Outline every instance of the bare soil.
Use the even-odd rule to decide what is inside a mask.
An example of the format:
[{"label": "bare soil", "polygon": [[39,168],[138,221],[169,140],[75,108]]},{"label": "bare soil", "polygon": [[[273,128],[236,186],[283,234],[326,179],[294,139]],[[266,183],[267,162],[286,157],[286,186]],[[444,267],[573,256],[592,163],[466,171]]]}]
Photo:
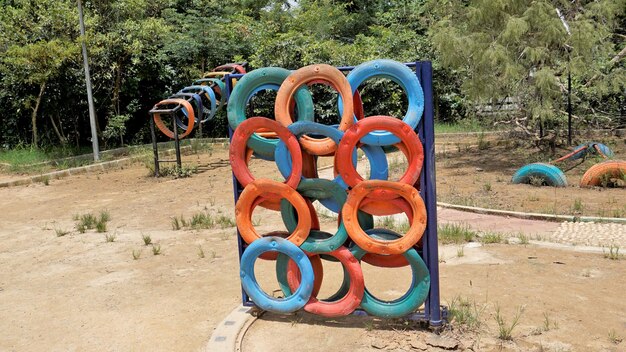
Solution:
[{"label": "bare soil", "polygon": [[[42,184],[0,189],[0,332],[0,350],[15,351],[118,351],[122,350],[179,351],[197,351],[206,344],[214,327],[240,302],[237,247],[234,227],[199,230],[172,230],[172,217],[189,219],[195,214],[207,212],[213,216],[234,217],[231,176],[225,148],[215,146],[214,153],[186,156],[186,162],[211,166],[192,177],[179,179],[147,177],[147,169],[140,163],[125,169],[75,176]],[[531,245],[491,245],[481,249],[466,249],[467,259],[444,255],[441,273],[443,302],[450,302],[457,294],[485,306],[481,318],[485,324],[476,332],[461,333],[456,326],[450,333],[468,346],[478,340],[479,346],[496,346],[493,315],[496,302],[508,320],[517,306],[527,305],[520,326],[513,332],[515,342],[502,344],[507,348],[521,348],[563,343],[563,350],[624,350],[624,343],[610,342],[610,336],[625,338],[626,310],[623,295],[626,287],[624,262],[605,259],[601,254],[586,254],[544,249]],[[401,349],[408,336],[403,329],[392,329],[354,322],[354,332],[363,338],[347,334],[345,329],[328,328],[328,323],[310,323],[307,319],[266,329],[255,322],[249,336],[253,342],[247,351],[307,350],[309,344],[327,343],[332,335],[344,342],[358,341],[363,351],[373,349],[371,339],[396,342]],[[382,298],[399,297],[407,287],[408,271],[367,267],[365,271],[367,287]],[[96,215],[106,209],[111,217],[106,234],[115,236],[115,242],[106,242],[104,233],[76,231],[74,215],[89,213]],[[261,233],[282,228],[279,214],[259,209],[254,215]],[[271,293],[276,286],[271,262],[261,262],[258,268],[262,286]],[[323,287],[323,294],[333,291],[340,276],[340,268],[330,265],[327,269],[329,285]],[[277,170],[255,160],[252,167],[257,176],[277,178]],[[543,312],[558,323],[558,327],[536,335],[529,333],[543,322]],[[153,245],[145,246],[141,236],[150,236],[153,243],[162,249],[159,255],[153,255]],[[326,351],[344,351],[346,345],[334,344]],[[336,225],[329,219],[323,219],[323,228],[331,229]],[[294,330],[304,335],[298,339],[287,339]],[[56,237],[59,231],[70,231],[66,236]],[[470,256],[473,250],[483,254]],[[418,330],[419,337],[428,333]],[[133,251],[140,256],[135,261]]]},{"label": "bare soil", "polygon": [[[568,182],[568,187],[538,187],[527,184],[512,184],[511,179],[516,170],[531,162],[548,162],[568,153],[573,149],[558,149],[554,155],[539,150],[502,137],[486,137],[481,150],[478,146],[478,137],[452,142],[448,139],[441,139],[442,145],[438,146],[437,163],[437,184],[438,200],[447,203],[515,211],[582,216],[615,217],[620,218],[626,217],[626,188],[580,188],[579,183],[582,176],[590,167],[603,159],[591,157],[583,162],[568,162],[556,164],[565,172]],[[611,138],[602,140],[615,152],[615,159],[622,160],[626,159],[626,139]]]}]

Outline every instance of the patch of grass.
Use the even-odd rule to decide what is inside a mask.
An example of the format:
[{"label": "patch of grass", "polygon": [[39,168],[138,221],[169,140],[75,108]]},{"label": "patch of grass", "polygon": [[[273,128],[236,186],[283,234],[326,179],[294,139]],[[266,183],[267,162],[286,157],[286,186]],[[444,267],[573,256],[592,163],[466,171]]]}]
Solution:
[{"label": "patch of grass", "polygon": [[623,340],[621,336],[617,335],[616,331],[613,329],[611,329],[608,334],[608,338],[610,342],[614,344],[618,344],[622,342],[622,340]]},{"label": "patch of grass", "polygon": [[492,191],[492,187],[490,182],[487,182],[483,184],[483,191],[487,192],[491,192]]},{"label": "patch of grass", "polygon": [[65,230],[56,228],[55,231],[57,237],[62,237],[67,235],[71,233],[72,232]]},{"label": "patch of grass", "polygon": [[534,202],[539,201],[539,197],[534,195],[532,195],[528,197],[528,200],[532,202]]},{"label": "patch of grass", "polygon": [[504,318],[501,313],[500,307],[497,304],[496,308],[496,312],[494,317],[498,326],[498,338],[502,340],[512,340],[512,333],[514,329],[519,323],[521,317],[525,309],[524,305],[518,307],[514,316],[510,324]]},{"label": "patch of grass", "polygon": [[480,309],[475,301],[470,302],[469,298],[464,298],[460,296],[455,296],[449,304],[449,309],[448,311],[451,323],[460,325],[467,330],[477,330],[481,325],[480,317],[485,308]]},{"label": "patch of grass", "polygon": [[532,186],[539,187],[543,186],[545,184],[545,180],[543,177],[537,176],[530,176],[529,178],[529,182]]},{"label": "patch of grass", "polygon": [[619,254],[620,247],[616,245],[612,244],[608,247],[608,252],[606,252],[603,247],[603,249],[604,257],[611,260],[620,260],[622,255]]},{"label": "patch of grass", "polygon": [[107,232],[107,224],[105,221],[99,220],[98,221],[96,224],[96,230],[98,233],[102,233]]},{"label": "patch of grass", "polygon": [[543,331],[548,331],[552,329],[558,329],[558,323],[555,321],[550,319],[549,314],[545,312],[543,313],[544,317],[543,326],[542,325]]},{"label": "patch of grass", "polygon": [[202,247],[202,246],[199,245],[198,247],[198,251],[197,253],[199,258],[205,258],[205,253]]},{"label": "patch of grass", "polygon": [[132,253],[133,260],[138,260],[141,256],[141,250],[133,250]]},{"label": "patch of grass", "polygon": [[90,229],[94,229],[97,222],[97,218],[91,213],[86,213],[88,214],[76,215],[75,214],[74,219],[77,223],[76,226],[79,232],[83,233],[87,230]]},{"label": "patch of grass", "polygon": [[109,234],[105,235],[105,240],[107,243],[114,242],[116,239],[116,235],[114,234]]},{"label": "patch of grass", "polygon": [[152,242],[151,236],[147,235],[142,235],[142,237],[144,244],[145,245],[147,246],[151,244]]},{"label": "patch of grass", "polygon": [[387,216],[381,218],[376,221],[375,227],[388,229],[402,234],[407,232],[411,225],[406,221],[398,221],[392,216]]},{"label": "patch of grass", "polygon": [[489,148],[490,146],[490,142],[486,140],[485,139],[485,135],[484,133],[480,133],[478,136],[478,149],[481,150],[485,150]]},{"label": "patch of grass", "polygon": [[459,258],[464,256],[464,247],[460,247],[458,248],[457,249],[457,257],[459,257]]},{"label": "patch of grass", "polygon": [[[172,166],[160,168],[160,173],[158,174],[162,177],[173,177],[174,179],[191,177],[194,174],[198,172],[198,165],[193,165],[189,166],[184,164],[180,169],[178,166]],[[154,173],[154,165],[150,166],[149,168],[147,164],[146,165],[151,172],[151,177]]]},{"label": "patch of grass", "polygon": [[519,238],[520,242],[520,244],[526,245],[529,244],[529,237],[522,233],[520,233],[517,237]]},{"label": "patch of grass", "polygon": [[152,247],[152,251],[153,255],[160,255],[161,253],[161,245],[159,244],[153,244]]},{"label": "patch of grass", "polygon": [[459,244],[472,241],[476,238],[477,234],[466,225],[458,224],[443,224],[438,227],[438,236],[440,244]]},{"label": "patch of grass", "polygon": [[210,229],[214,227],[215,226],[215,222],[212,216],[207,212],[203,213],[198,213],[193,215],[189,223],[190,227],[193,229]]},{"label": "patch of grass", "polygon": [[43,181],[44,185],[48,186],[50,182],[50,177],[48,176],[44,176]]},{"label": "patch of grass", "polygon": [[235,221],[231,218],[223,215],[219,215],[215,220],[215,224],[218,225],[221,229],[235,227],[236,225]]},{"label": "patch of grass", "polygon": [[576,213],[582,213],[584,209],[584,205],[581,199],[580,198],[576,198],[572,207],[572,211]]},{"label": "patch of grass", "polygon": [[176,231],[180,230],[182,226],[182,223],[184,220],[181,215],[180,221],[178,217],[173,217],[171,220],[172,229]]},{"label": "patch of grass", "polygon": [[486,232],[488,233],[484,233],[480,238],[480,241],[485,244],[502,243],[504,240],[503,234],[491,232]]}]

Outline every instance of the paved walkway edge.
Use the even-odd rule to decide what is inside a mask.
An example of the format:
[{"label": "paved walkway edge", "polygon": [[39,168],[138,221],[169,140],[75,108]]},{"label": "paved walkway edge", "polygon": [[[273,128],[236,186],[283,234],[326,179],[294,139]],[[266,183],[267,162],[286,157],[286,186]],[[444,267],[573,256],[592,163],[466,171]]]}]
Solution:
[{"label": "paved walkway edge", "polygon": [[440,202],[436,203],[440,207],[482,214],[504,216],[534,220],[541,220],[557,222],[562,222],[566,221],[573,222],[602,222],[626,224],[626,218],[618,218],[596,217],[582,216],[558,215],[535,213],[529,213],[492,209],[467,206],[458,205]]},{"label": "paved walkway edge", "polygon": [[246,307],[240,304],[220,322],[213,332],[209,341],[202,351],[207,352],[220,352],[241,351],[241,343],[243,339],[243,335],[256,319],[256,315],[252,314],[256,308]]}]

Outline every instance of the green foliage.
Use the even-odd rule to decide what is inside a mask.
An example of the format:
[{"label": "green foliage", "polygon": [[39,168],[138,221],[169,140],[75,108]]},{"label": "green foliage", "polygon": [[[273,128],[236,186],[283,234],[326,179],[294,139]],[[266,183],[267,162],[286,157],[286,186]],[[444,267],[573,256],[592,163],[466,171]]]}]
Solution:
[{"label": "green foliage", "polygon": [[[623,39],[613,40],[613,34],[624,21],[624,0],[608,0],[578,3],[526,0],[522,1],[510,0],[495,1],[485,0],[468,1],[452,0],[439,3],[444,9],[441,18],[431,30],[431,37],[444,65],[455,70],[463,70],[467,79],[463,82],[462,91],[473,102],[479,104],[494,104],[508,97],[513,97],[520,108],[518,122],[533,130],[539,121],[547,127],[556,127],[564,117],[564,95],[566,91],[568,62],[571,66],[576,114],[590,113],[587,109],[600,108],[602,99],[620,95],[622,101],[626,80],[622,63],[607,65],[622,47]],[[571,29],[571,37],[567,32],[556,11],[555,5],[559,7]],[[588,90],[594,91],[596,95],[587,94]]]},{"label": "green foliage", "polygon": [[[0,144],[6,149],[19,145],[88,147],[90,134],[81,52],[82,39],[88,45],[96,111],[98,137],[107,148],[128,143],[148,142],[149,136],[145,115],[155,102],[177,91],[217,65],[235,61],[249,61],[252,67],[277,66],[293,69],[312,63],[354,65],[374,58],[388,58],[400,61],[431,60],[434,68],[436,116],[439,122],[453,123],[469,119],[476,121],[476,104],[512,97],[521,105],[524,125],[533,130],[539,120],[548,128],[557,128],[563,117],[563,97],[568,51],[571,57],[576,123],[612,125],[624,105],[623,91],[626,84],[623,59],[612,60],[624,46],[624,0],[606,0],[578,2],[557,2],[572,30],[572,36],[567,35],[551,1],[477,0],[354,1],[310,0],[296,2],[251,0],[218,2],[205,0],[182,1],[112,0],[83,2],[87,36],[79,38],[76,2],[72,0],[4,1],[0,19],[0,108],[4,112],[0,120]],[[366,81],[360,88],[366,114],[403,115],[407,100],[401,89],[388,79]],[[317,121],[331,123],[337,120],[336,92],[316,84],[313,89]],[[223,109],[214,119],[203,126],[203,134],[213,137],[226,135],[226,117]],[[492,121],[481,117],[480,128],[488,127]],[[271,114],[272,105],[261,105],[264,114]]]}]

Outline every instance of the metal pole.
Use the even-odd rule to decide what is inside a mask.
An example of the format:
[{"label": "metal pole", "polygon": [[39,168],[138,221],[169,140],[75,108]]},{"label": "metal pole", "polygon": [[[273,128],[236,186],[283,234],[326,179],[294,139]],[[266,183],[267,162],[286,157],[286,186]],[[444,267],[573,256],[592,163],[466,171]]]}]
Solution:
[{"label": "metal pole", "polygon": [[151,136],[153,148],[154,162],[154,176],[159,178],[160,174],[160,164],[158,152],[158,145],[156,137],[154,117],[151,115],[149,119]]},{"label": "metal pole", "polygon": [[89,109],[91,132],[91,137],[94,161],[99,161],[100,157],[99,152],[98,138],[96,128],[96,123],[95,108],[94,108],[89,67],[87,49],[85,39],[85,30],[81,0],[77,0],[79,16],[80,30],[85,74],[85,78],[87,91]]}]

